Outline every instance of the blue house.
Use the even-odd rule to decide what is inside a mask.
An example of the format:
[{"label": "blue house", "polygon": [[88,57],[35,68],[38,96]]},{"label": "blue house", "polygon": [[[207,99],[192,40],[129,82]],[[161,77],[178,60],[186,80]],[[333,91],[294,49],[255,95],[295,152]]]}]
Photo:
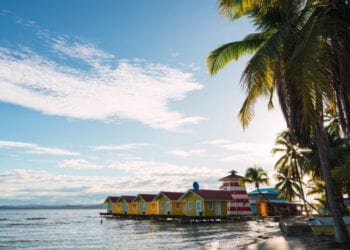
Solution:
[{"label": "blue house", "polygon": [[303,205],[301,202],[289,202],[282,198],[278,198],[278,191],[273,188],[260,188],[260,194],[257,189],[250,192],[248,194],[249,201],[252,209],[252,213],[255,215],[262,215],[261,210],[261,203],[265,201],[267,215],[271,216],[282,215],[293,215],[301,213]]}]

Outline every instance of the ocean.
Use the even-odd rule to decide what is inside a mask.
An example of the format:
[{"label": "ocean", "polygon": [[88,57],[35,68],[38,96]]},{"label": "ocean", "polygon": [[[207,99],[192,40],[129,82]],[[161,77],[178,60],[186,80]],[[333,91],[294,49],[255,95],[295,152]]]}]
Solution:
[{"label": "ocean", "polygon": [[241,222],[184,224],[177,222],[159,222],[146,220],[112,219],[103,219],[102,223],[98,212],[106,212],[100,209],[15,209],[11,210],[0,210],[0,249],[144,249],[242,249],[244,245],[251,243],[263,232],[279,230],[276,223],[270,222],[257,222],[253,221]]}]

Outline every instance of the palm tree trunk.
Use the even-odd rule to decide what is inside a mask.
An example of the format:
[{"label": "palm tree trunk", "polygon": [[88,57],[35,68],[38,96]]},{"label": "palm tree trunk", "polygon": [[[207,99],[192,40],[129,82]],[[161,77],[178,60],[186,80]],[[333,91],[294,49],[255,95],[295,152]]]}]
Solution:
[{"label": "palm tree trunk", "polygon": [[327,135],[324,129],[322,115],[319,115],[316,123],[315,130],[316,143],[318,148],[320,161],[321,165],[321,169],[325,180],[327,195],[327,199],[329,203],[331,213],[334,221],[335,231],[335,236],[336,242],[341,243],[348,242],[350,239],[346,229],[344,221],[342,215],[340,206],[335,187],[335,184],[331,174],[331,169],[329,159],[329,143]]}]

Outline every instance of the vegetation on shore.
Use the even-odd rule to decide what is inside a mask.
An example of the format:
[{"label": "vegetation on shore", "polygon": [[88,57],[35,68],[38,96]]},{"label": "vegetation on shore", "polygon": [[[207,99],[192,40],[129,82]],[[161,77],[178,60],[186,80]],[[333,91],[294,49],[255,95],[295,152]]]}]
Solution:
[{"label": "vegetation on shore", "polygon": [[[210,53],[207,62],[210,76],[216,74],[229,63],[247,54],[252,55],[242,75],[243,85],[246,91],[246,97],[239,114],[242,125],[245,129],[253,117],[253,107],[258,97],[268,97],[268,108],[273,109],[273,94],[277,95],[289,131],[283,134],[293,148],[305,148],[312,149],[309,155],[308,169],[303,169],[299,161],[298,151],[288,151],[285,160],[281,160],[277,166],[277,176],[284,185],[290,189],[286,194],[290,199],[294,195],[303,196],[303,187],[302,176],[305,172],[320,180],[324,181],[327,201],[335,226],[335,237],[337,242],[346,242],[350,240],[342,216],[339,185],[335,185],[335,178],[341,179],[341,183],[346,187],[349,178],[343,178],[342,172],[349,172],[349,157],[345,157],[340,161],[334,158],[334,154],[340,153],[349,149],[350,126],[350,2],[343,0],[298,0],[294,1],[272,0],[260,1],[238,0],[219,0],[219,11],[225,16],[233,20],[244,16],[249,18],[257,28],[257,32],[246,36],[243,40],[228,43],[221,46]],[[330,123],[327,119],[328,113],[337,123],[336,134],[332,134],[329,126],[324,126]]]}]

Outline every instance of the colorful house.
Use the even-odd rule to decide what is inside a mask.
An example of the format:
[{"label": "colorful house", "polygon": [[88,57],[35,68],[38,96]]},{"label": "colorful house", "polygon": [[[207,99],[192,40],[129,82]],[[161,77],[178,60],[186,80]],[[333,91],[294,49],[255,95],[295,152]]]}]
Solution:
[{"label": "colorful house", "polygon": [[259,190],[253,190],[248,194],[253,213],[255,215],[265,216],[296,215],[301,214],[303,209],[303,203],[296,201],[287,201],[284,199],[278,197],[278,191],[273,188],[259,188]]},{"label": "colorful house", "polygon": [[136,203],[137,209],[137,214],[146,214],[148,215],[157,214],[157,202],[153,201],[153,199],[157,196],[154,194],[138,194],[134,201],[132,202]]},{"label": "colorful house", "polygon": [[248,215],[252,214],[247,192],[245,186],[241,181],[243,177],[236,174],[237,173],[235,170],[231,170],[229,175],[222,178],[218,181],[223,181],[223,185],[219,189],[229,191],[232,197],[228,203],[228,214],[231,215]]},{"label": "colorful house", "polygon": [[120,213],[123,214],[137,214],[137,210],[136,203],[132,202],[135,200],[136,196],[128,196],[124,195],[122,196],[121,196],[118,202],[120,203]]},{"label": "colorful house", "polygon": [[194,190],[190,189],[179,198],[183,204],[182,214],[188,216],[227,216],[227,204],[232,198],[230,192],[221,190]]},{"label": "colorful house", "polygon": [[153,199],[157,204],[157,214],[164,215],[181,215],[182,213],[182,201],[179,201],[179,198],[185,193],[179,192],[168,192],[162,191]]},{"label": "colorful house", "polygon": [[118,206],[116,205],[119,205],[119,209],[120,208],[120,204],[117,203],[119,202],[118,201],[120,197],[114,196],[108,196],[104,202],[107,206],[107,213],[117,213],[116,211]]}]

